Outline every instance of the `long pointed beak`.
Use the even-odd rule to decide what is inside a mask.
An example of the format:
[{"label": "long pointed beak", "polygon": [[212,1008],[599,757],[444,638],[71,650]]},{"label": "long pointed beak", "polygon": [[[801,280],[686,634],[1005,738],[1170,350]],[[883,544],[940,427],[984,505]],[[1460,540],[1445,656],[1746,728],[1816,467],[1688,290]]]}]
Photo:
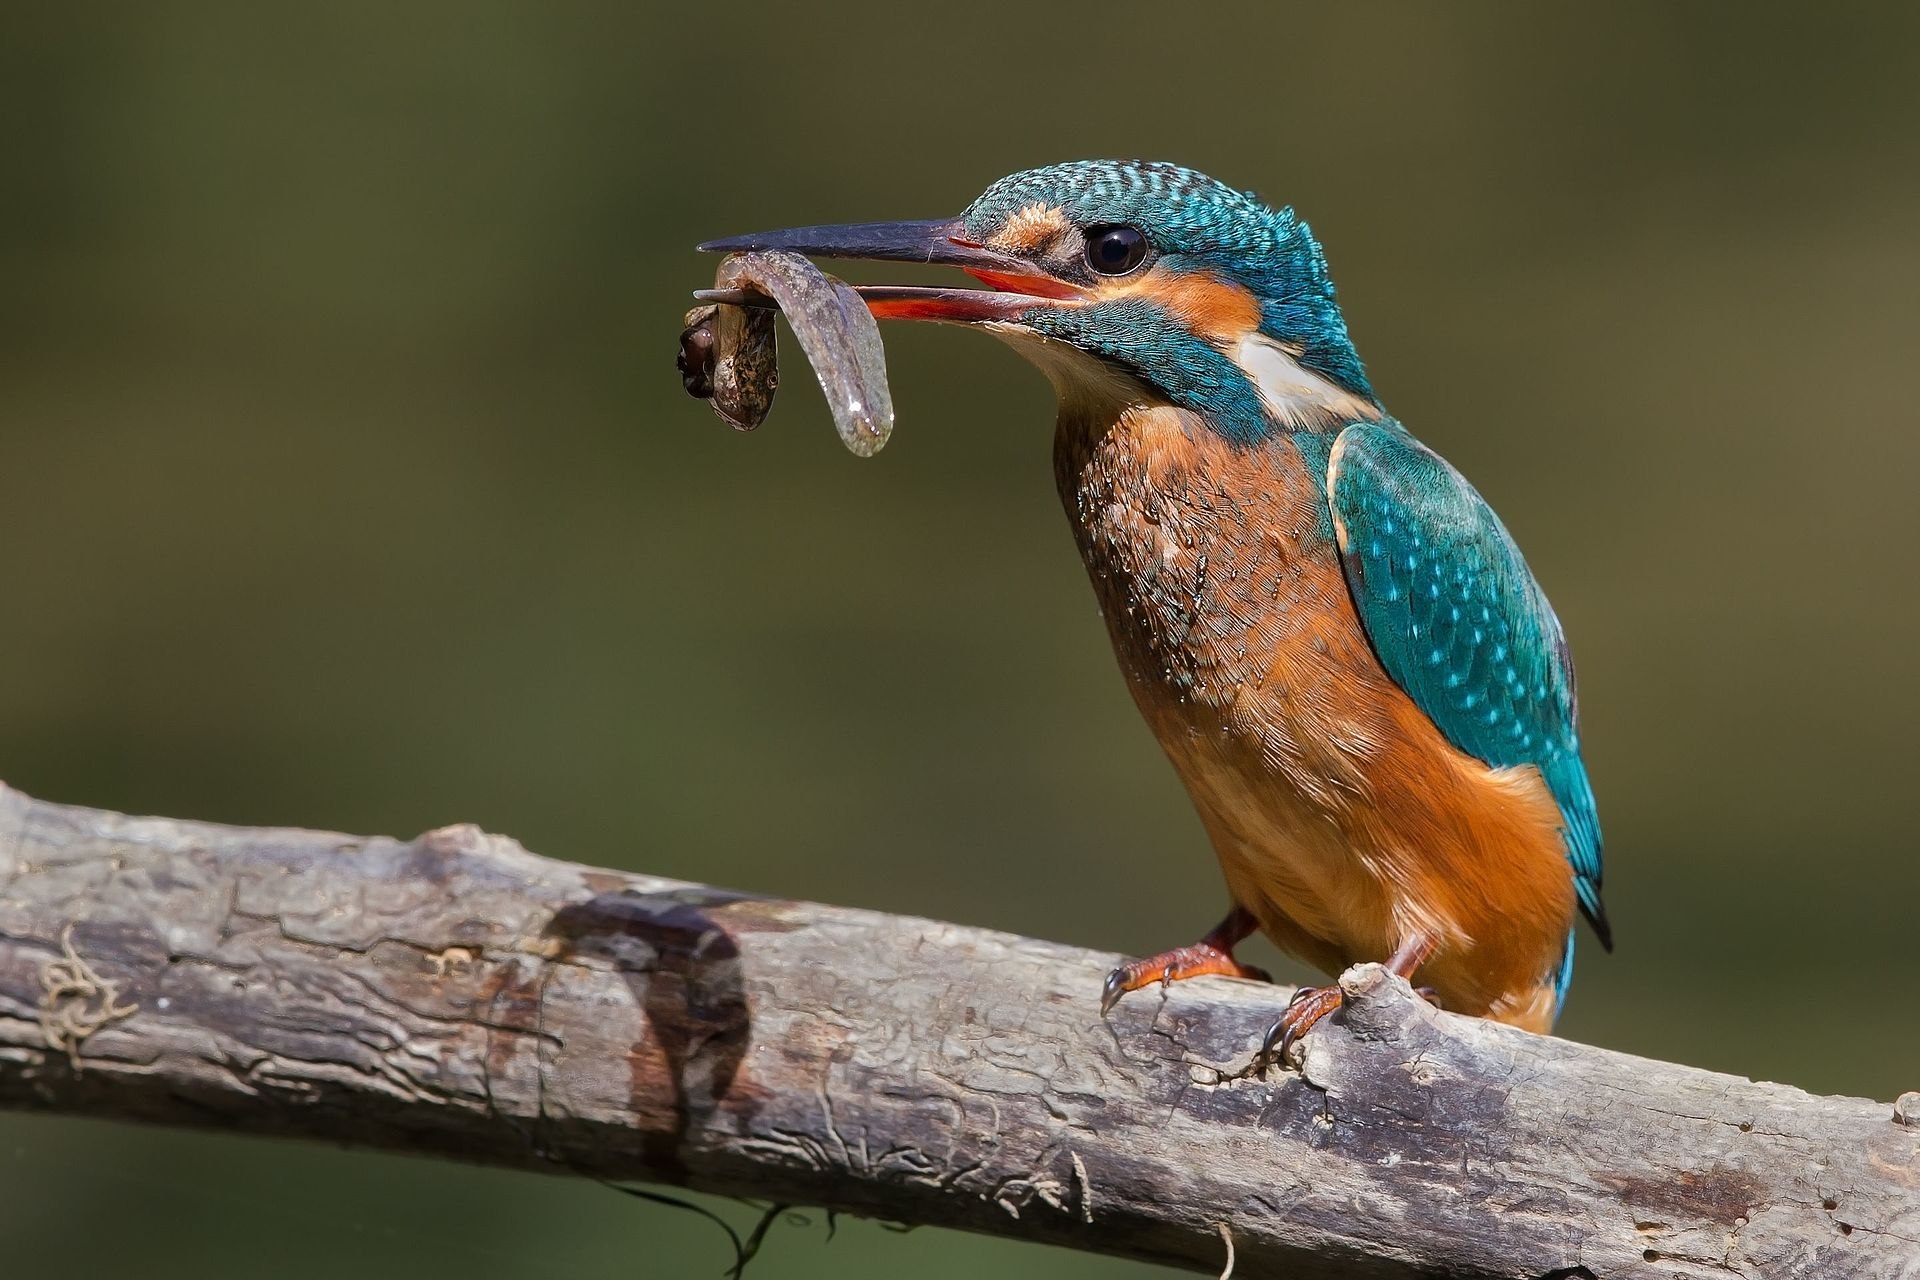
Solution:
[{"label": "long pointed beak", "polygon": [[[958,219],[811,226],[717,239],[699,244],[699,251],[729,253],[780,249],[811,257],[848,258],[956,266],[993,287],[988,290],[909,286],[854,286],[876,317],[970,323],[1015,321],[1029,309],[1053,300],[1078,297],[1078,291],[1040,272],[1024,260],[968,240]],[[703,300],[754,303],[750,298],[709,290],[696,294]]]},{"label": "long pointed beak", "polygon": [[850,258],[975,267],[1012,273],[1031,271],[1022,261],[966,240],[959,219],[926,220],[811,226],[710,240],[697,246],[701,252],[735,252],[782,249],[811,257]]}]

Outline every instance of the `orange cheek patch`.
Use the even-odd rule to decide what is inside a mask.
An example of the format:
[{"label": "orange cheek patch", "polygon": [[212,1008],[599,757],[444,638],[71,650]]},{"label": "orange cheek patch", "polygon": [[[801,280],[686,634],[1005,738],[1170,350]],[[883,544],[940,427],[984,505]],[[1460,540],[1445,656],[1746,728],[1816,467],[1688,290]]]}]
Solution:
[{"label": "orange cheek patch", "polygon": [[1237,343],[1260,324],[1260,304],[1253,294],[1242,287],[1206,272],[1168,272],[1157,266],[1138,282],[1114,296],[1138,296],[1153,302],[1180,321],[1191,332],[1223,346]]},{"label": "orange cheek patch", "polygon": [[989,240],[991,246],[1012,253],[1030,252],[1050,243],[1068,225],[1063,212],[1057,207],[1035,203],[1016,210]]}]

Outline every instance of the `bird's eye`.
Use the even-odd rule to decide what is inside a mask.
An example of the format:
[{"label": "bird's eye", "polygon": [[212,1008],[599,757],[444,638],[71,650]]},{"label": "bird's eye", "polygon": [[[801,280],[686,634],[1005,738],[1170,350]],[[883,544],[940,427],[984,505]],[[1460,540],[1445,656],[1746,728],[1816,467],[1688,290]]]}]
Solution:
[{"label": "bird's eye", "polygon": [[1147,254],[1148,246],[1145,236],[1135,227],[1123,225],[1091,227],[1086,234],[1085,258],[1090,269],[1098,274],[1110,276],[1125,275],[1140,266]]}]

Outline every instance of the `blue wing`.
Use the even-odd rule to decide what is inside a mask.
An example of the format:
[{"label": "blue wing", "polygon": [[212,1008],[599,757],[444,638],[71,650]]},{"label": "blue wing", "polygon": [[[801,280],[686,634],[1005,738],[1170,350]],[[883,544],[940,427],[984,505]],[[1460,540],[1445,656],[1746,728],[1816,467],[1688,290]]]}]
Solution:
[{"label": "blue wing", "polygon": [[1574,677],[1562,628],[1514,542],[1489,505],[1455,469],[1393,422],[1351,424],[1338,436],[1329,458],[1328,493],[1348,585],[1368,637],[1387,672],[1457,748],[1497,767],[1532,765],[1539,769],[1559,807],[1579,905],[1608,951],[1612,937],[1602,902],[1602,846],[1595,801],[1580,754]]}]

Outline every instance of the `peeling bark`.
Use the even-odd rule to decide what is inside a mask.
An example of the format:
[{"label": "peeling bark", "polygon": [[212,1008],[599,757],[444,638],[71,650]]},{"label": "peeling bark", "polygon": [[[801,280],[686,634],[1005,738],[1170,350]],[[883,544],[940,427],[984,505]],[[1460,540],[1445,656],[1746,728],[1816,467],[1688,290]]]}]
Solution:
[{"label": "peeling bark", "polygon": [[444,828],[409,842],[298,830],[228,828],[39,803],[0,786],[0,1105],[352,1143],[533,1169],[653,1181],[1041,1241],[1218,1273],[1230,1247],[1236,1277],[1920,1277],[1920,1105],[1834,1098],[1605,1051],[1435,1012],[1376,965],[1343,976],[1348,1006],[1309,1036],[1300,1067],[1251,1075],[1250,1059],[1290,992],[1208,978],[1130,997],[1102,1022],[1096,998],[1114,957],[950,924],[784,901],[546,860],[471,827]]}]

